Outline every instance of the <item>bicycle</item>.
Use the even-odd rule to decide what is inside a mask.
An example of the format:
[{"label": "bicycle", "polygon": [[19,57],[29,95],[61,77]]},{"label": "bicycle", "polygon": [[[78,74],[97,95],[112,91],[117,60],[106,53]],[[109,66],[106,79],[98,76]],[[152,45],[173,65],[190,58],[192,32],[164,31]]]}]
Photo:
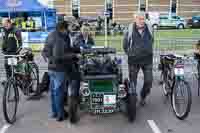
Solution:
[{"label": "bicycle", "polygon": [[185,56],[181,56],[170,54],[168,55],[160,55],[160,61],[159,70],[161,70],[162,89],[163,89],[164,96],[171,99],[171,105],[174,113],[178,119],[183,120],[187,117],[190,111],[192,102],[192,96],[190,87],[187,81],[185,81],[184,72],[184,61],[185,61],[187,57]]},{"label": "bicycle", "polygon": [[[11,124],[13,124],[16,120],[16,114],[19,101],[19,88],[23,93],[24,95],[29,97],[35,96],[40,94],[40,91],[38,86],[39,84],[39,70],[37,64],[34,63],[33,58],[33,54],[29,50],[24,53],[25,54],[19,55],[5,55],[6,59],[7,57],[7,62],[11,69],[12,74],[11,75],[8,79],[5,86],[3,96],[3,110],[5,121]],[[13,112],[8,112],[11,111]]]}]

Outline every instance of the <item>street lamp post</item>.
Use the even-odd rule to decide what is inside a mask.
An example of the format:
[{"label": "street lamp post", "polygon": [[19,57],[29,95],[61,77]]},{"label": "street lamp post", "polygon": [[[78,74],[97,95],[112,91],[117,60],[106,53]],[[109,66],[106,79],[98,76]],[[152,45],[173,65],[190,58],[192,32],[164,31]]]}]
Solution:
[{"label": "street lamp post", "polygon": [[105,47],[108,47],[108,33],[107,35],[108,31],[107,27],[108,29],[107,20],[107,0],[105,0],[105,4],[104,15],[104,24],[105,28],[104,26],[105,30],[105,44],[104,42]]}]

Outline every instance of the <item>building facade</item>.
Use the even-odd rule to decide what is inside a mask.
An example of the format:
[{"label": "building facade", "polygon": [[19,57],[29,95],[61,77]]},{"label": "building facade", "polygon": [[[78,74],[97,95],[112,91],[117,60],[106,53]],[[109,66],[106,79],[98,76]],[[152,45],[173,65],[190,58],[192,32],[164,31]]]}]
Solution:
[{"label": "building facade", "polygon": [[94,17],[96,16],[103,15],[103,14],[105,7],[104,8],[105,1],[103,0],[80,0],[80,16],[90,16]]},{"label": "building facade", "polygon": [[161,14],[165,14],[169,13],[171,5],[170,7],[170,0],[146,0],[146,11],[149,12],[159,12]]},{"label": "building facade", "polygon": [[72,0],[53,0],[53,7],[56,8],[57,12],[57,14],[62,15],[60,14],[68,16],[72,16]]},{"label": "building facade", "polygon": [[[112,9],[112,18],[113,22],[126,23],[127,23],[131,22],[133,17],[134,13],[140,10],[148,12],[158,12],[161,14],[168,14],[171,12],[178,15],[189,18],[193,16],[194,15],[200,15],[200,0],[106,0],[110,2]],[[78,16],[89,16],[94,17],[99,16],[103,16],[103,15],[105,8],[105,0],[54,0],[54,6],[57,10],[58,14],[63,14],[67,16],[72,16],[75,11],[77,15],[78,13]]]},{"label": "building facade", "polygon": [[112,1],[113,7],[113,20],[114,22],[123,23],[131,22],[133,19],[133,17],[134,13],[138,11],[139,7],[138,1],[136,0],[114,0]]},{"label": "building facade", "polygon": [[177,0],[177,13],[178,15],[188,17],[188,18],[194,15],[200,15],[200,0]]}]

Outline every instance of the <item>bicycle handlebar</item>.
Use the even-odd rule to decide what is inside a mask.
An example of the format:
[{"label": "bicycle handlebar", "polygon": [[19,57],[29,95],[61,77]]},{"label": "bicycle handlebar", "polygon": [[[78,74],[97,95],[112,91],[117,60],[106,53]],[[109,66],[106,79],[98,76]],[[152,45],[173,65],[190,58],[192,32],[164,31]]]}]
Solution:
[{"label": "bicycle handlebar", "polygon": [[26,55],[4,55],[4,57],[24,57]]},{"label": "bicycle handlebar", "polygon": [[16,50],[16,54],[20,54],[19,53],[22,49],[22,47],[19,47],[17,51]]},{"label": "bicycle handlebar", "polygon": [[191,59],[191,56],[193,60],[194,56],[192,55],[181,55],[173,54],[169,54],[167,55],[161,55],[161,57],[164,57],[173,59],[178,60],[176,59],[186,60]]}]

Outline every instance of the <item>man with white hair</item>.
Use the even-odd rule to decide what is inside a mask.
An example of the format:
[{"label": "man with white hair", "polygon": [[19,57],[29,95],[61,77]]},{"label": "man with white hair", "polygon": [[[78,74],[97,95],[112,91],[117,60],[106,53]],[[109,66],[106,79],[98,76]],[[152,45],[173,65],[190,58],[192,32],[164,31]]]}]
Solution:
[{"label": "man with white hair", "polygon": [[144,84],[140,94],[141,99],[140,103],[143,107],[145,105],[145,101],[146,97],[150,94],[150,90],[152,87],[152,82],[153,78],[152,74],[153,54],[153,39],[152,28],[145,21],[145,14],[144,12],[140,12],[135,14],[135,19],[133,23],[129,25],[128,33],[127,31],[124,36],[123,46],[124,50],[128,57],[129,73],[129,79],[131,83],[132,87],[131,85],[129,92],[129,97],[136,95],[137,77],[139,70],[142,69],[144,76]]}]

